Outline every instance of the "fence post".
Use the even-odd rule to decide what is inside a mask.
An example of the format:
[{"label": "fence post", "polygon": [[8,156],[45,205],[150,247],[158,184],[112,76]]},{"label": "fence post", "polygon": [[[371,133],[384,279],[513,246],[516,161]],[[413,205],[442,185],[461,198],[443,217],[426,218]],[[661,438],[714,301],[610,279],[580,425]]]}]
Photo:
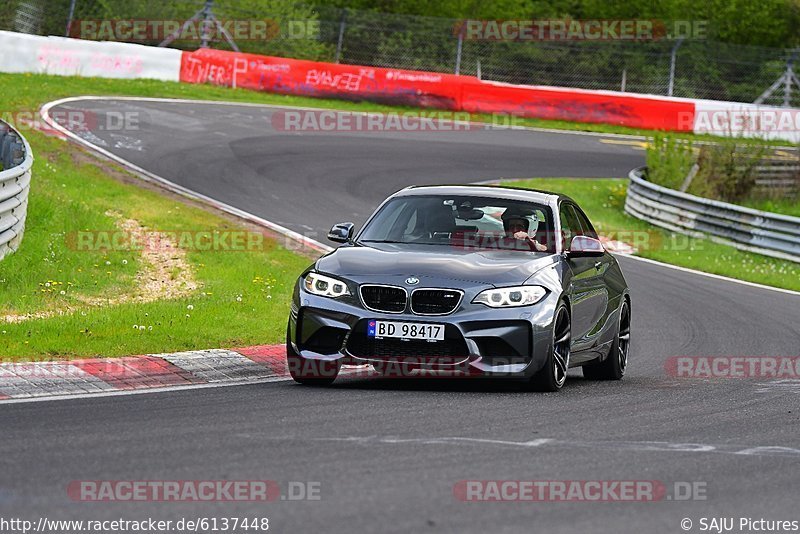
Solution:
[{"label": "fence post", "polygon": [[213,0],[206,0],[202,13],[203,20],[202,25],[201,48],[208,48],[210,37],[210,26],[212,22],[212,10]]},{"label": "fence post", "polygon": [[456,59],[454,74],[459,76],[460,70],[462,57],[463,41],[464,31],[465,25],[462,25],[459,31],[457,44]]},{"label": "fence post", "polygon": [[784,85],[784,96],[783,107],[787,108],[791,107],[791,99],[792,83],[793,67],[792,69],[793,61],[792,57],[787,63],[787,71],[785,76]]},{"label": "fence post", "polygon": [[340,20],[339,31],[335,56],[334,62],[339,64],[343,45],[343,40],[346,24],[347,9],[346,8],[342,10],[342,15]]},{"label": "fence post", "polygon": [[71,26],[72,24],[74,13],[75,8],[76,0],[71,0],[69,9],[67,22],[65,34],[65,37],[70,37]]},{"label": "fence post", "polygon": [[675,72],[676,60],[677,52],[681,45],[684,39],[680,37],[676,42],[671,51],[670,68],[668,90],[667,96],[673,96],[674,84]]}]

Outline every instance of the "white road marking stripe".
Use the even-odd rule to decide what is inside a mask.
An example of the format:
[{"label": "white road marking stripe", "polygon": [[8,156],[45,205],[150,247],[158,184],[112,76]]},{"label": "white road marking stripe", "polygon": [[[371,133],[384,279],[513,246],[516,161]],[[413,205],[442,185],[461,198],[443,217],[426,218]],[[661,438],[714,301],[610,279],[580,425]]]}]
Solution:
[{"label": "white road marking stripe", "polygon": [[291,377],[277,376],[252,380],[232,382],[218,382],[164,387],[123,390],[104,391],[96,393],[76,394],[44,397],[22,398],[13,398],[4,400],[0,400],[0,404],[12,404],[36,402],[63,401],[67,400],[134,395],[163,393],[192,390],[214,388],[241,386],[275,382],[291,381]]},{"label": "white road marking stripe", "polygon": [[781,446],[757,446],[724,444],[678,443],[658,441],[590,441],[560,440],[548,438],[541,438],[525,441],[502,440],[455,436],[418,438],[402,438],[394,436],[376,436],[360,436],[312,438],[268,437],[265,439],[283,440],[334,441],[352,442],[357,444],[371,446],[375,444],[405,444],[414,443],[424,445],[461,443],[466,444],[507,446],[521,448],[535,448],[547,446],[566,447],[597,448],[613,450],[623,450],[642,452],[710,453],[754,456],[785,457],[800,458],[800,449]]}]

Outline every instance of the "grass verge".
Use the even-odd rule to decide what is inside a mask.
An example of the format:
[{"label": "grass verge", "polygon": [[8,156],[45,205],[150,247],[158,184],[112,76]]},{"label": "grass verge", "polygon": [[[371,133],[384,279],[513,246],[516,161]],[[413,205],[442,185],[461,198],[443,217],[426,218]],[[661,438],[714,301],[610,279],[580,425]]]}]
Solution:
[{"label": "grass verge", "polygon": [[[312,260],[287,249],[272,235],[174,195],[143,185],[136,177],[69,144],[35,131],[23,130],[35,154],[26,233],[20,250],[0,263],[0,358],[5,361],[124,355],[282,342],[290,297],[296,277]],[[77,94],[103,90],[84,80],[81,88],[75,79],[52,78],[38,87],[33,75],[26,82],[32,93],[0,75],[0,91],[10,112],[23,111],[68,93]],[[157,231],[193,239],[187,248],[167,249],[160,243],[145,247],[129,246],[131,235],[119,221],[134,221],[143,232]],[[250,242],[245,246],[235,246],[230,238],[216,249],[206,250],[207,236],[239,235]],[[98,236],[121,236],[120,246],[111,251]],[[81,246],[79,235],[91,236],[91,241]],[[145,250],[162,250],[156,256],[144,254]],[[65,92],[62,82],[70,86]]]},{"label": "grass verge", "polygon": [[770,286],[800,291],[800,264],[771,258],[752,253],[740,251],[733,247],[720,244],[704,239],[695,239],[666,231],[630,216],[623,211],[628,182],[624,179],[575,179],[542,178],[507,183],[522,187],[555,191],[568,195],[578,202],[590,218],[600,234],[629,242],[634,233],[647,239],[646,246],[640,247],[637,255],[666,263]]}]

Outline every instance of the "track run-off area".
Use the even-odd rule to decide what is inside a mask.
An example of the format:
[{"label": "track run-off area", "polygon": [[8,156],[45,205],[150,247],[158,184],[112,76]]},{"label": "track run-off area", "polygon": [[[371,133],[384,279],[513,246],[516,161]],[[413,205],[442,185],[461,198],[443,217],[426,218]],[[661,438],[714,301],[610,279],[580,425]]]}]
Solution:
[{"label": "track run-off area", "polygon": [[[697,532],[701,517],[796,519],[797,474],[800,467],[800,381],[780,379],[685,379],[669,373],[668,359],[681,356],[798,356],[800,333],[800,295],[774,291],[623,257],[619,259],[632,291],[632,347],[626,378],[620,382],[589,382],[574,370],[558,394],[532,394],[511,383],[474,380],[386,379],[342,376],[331,388],[305,388],[286,380],[241,386],[4,405],[0,411],[3,476],[0,480],[0,512],[66,519],[220,517],[268,517],[275,532],[681,532],[681,520],[690,518]],[[137,128],[118,131],[99,128],[75,133],[96,147],[170,183],[322,242],[332,223],[351,220],[359,226],[385,196],[410,184],[459,183],[540,176],[622,177],[645,160],[640,145],[623,137],[520,129],[471,129],[467,131],[315,132],[276,129],[276,107],[108,98],[68,101],[50,110],[90,112],[101,126],[108,114],[136,114]],[[75,503],[66,492],[69,483],[78,480],[275,480],[283,487],[292,481],[319,483],[319,500],[225,503],[117,502]],[[472,480],[660,481],[668,495],[657,502],[463,502],[459,487]],[[674,493],[675,484],[704,488],[686,501]]]}]

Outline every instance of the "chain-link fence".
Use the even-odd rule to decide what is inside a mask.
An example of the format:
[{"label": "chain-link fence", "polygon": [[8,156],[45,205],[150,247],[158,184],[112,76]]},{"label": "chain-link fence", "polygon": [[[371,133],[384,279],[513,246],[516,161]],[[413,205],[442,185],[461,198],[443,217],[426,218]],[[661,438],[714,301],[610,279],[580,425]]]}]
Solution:
[{"label": "chain-link fence", "polygon": [[[233,39],[240,51],[353,64],[467,74],[501,82],[609,90],[729,101],[754,102],[773,85],[775,90],[760,102],[767,104],[800,106],[800,87],[790,78],[789,83],[779,82],[786,74],[795,53],[791,50],[726,44],[712,40],[596,41],[496,41],[463,39],[459,39],[459,20],[401,15],[295,4],[285,0],[170,0],[8,0],[0,10],[0,28],[31,33],[64,35],[72,3],[74,21],[107,19],[187,20],[194,16],[201,20],[210,13],[218,20],[270,20],[280,29],[268,39]],[[297,36],[286,31],[290,22],[313,22],[314,31]],[[199,48],[200,40],[176,39],[169,46],[187,49]],[[222,49],[232,48],[223,35],[209,39],[209,46]],[[141,39],[144,44],[159,45],[160,39]]]}]

